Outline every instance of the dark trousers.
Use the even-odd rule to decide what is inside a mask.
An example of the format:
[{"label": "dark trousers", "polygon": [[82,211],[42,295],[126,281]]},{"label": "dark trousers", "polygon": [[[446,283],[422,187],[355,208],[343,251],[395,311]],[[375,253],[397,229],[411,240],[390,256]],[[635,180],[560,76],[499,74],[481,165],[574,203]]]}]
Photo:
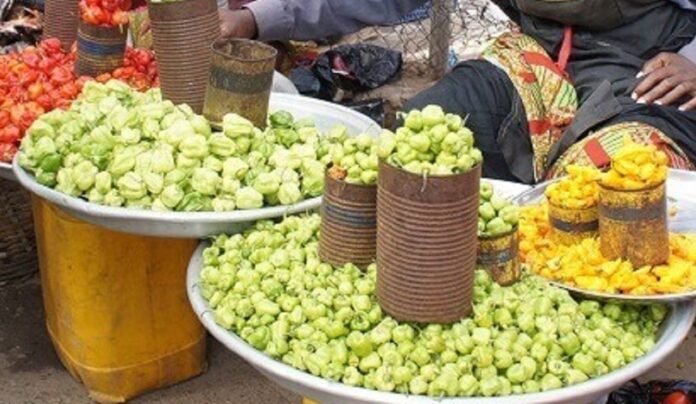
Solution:
[{"label": "dark trousers", "polygon": [[[477,147],[482,151],[484,156],[483,173],[485,177],[525,183],[530,184],[534,183],[533,170],[533,154],[528,125],[523,104],[513,84],[504,71],[489,62],[481,60],[474,60],[461,63],[432,87],[418,94],[404,106],[404,111],[422,108],[430,104],[441,105],[446,112],[459,114],[466,119],[466,124],[474,133]],[[692,162],[696,163],[696,112],[683,113],[675,107],[663,107],[655,105],[641,105],[626,97],[617,97],[621,107],[621,112],[581,134],[577,141],[591,131],[614,124],[630,121],[642,122],[656,127],[676,142]]]},{"label": "dark trousers", "polygon": [[533,182],[532,171],[532,149],[524,107],[515,88],[505,72],[486,61],[474,60],[460,64],[432,87],[418,94],[404,106],[404,111],[422,108],[430,104],[440,105],[447,112],[461,115],[466,121],[466,125],[475,133],[475,144],[484,153],[483,177],[528,183]]}]

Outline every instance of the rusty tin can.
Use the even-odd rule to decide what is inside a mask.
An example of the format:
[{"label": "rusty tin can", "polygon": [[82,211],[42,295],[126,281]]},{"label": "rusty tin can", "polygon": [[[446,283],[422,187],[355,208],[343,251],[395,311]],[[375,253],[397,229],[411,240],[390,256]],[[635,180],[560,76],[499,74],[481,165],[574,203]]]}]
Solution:
[{"label": "rusty tin can", "polygon": [[503,286],[507,286],[515,283],[520,280],[521,274],[519,252],[519,239],[517,225],[511,232],[495,237],[479,237],[478,253],[477,264],[486,269],[496,283]]},{"label": "rusty tin can", "polygon": [[579,209],[568,208],[548,202],[548,217],[552,232],[552,237],[555,242],[565,245],[570,245],[580,243],[583,239],[597,236],[599,227],[598,212],[597,206]]},{"label": "rusty tin can", "polygon": [[233,112],[250,120],[256,127],[265,128],[269,101],[277,52],[275,48],[257,41],[242,39],[226,39],[220,38],[213,43],[209,79],[205,96],[204,115],[212,122],[221,123],[224,115]]},{"label": "rusty tin can", "polygon": [[60,40],[64,51],[68,52],[77,38],[79,15],[79,2],[75,0],[46,0],[44,7],[43,30],[43,39],[56,38]]},{"label": "rusty tin can", "polygon": [[95,77],[104,73],[111,73],[115,69],[123,66],[128,30],[127,26],[113,27],[105,27],[92,25],[81,22],[79,25],[77,43],[77,59],[75,67],[77,75],[85,75]]},{"label": "rusty tin can", "polygon": [[397,320],[424,323],[451,323],[471,314],[474,277],[476,267],[477,247],[479,192],[481,169],[480,165],[467,173],[455,175],[423,177],[380,162],[379,169],[377,197],[377,296],[382,309]]},{"label": "rusty tin can", "polygon": [[210,44],[221,34],[216,0],[183,0],[174,2],[148,2],[148,13],[152,30],[153,48],[158,62],[161,90],[164,98],[170,100],[176,104],[188,104],[197,114],[202,112],[209,72],[211,52]]},{"label": "rusty tin can", "polygon": [[351,262],[363,270],[375,261],[376,253],[376,220],[377,210],[376,206],[377,190],[376,185],[361,185],[351,184],[332,178],[327,172],[325,179],[325,186],[321,209],[322,218],[319,245],[319,255],[322,260],[335,266],[342,266]]},{"label": "rusty tin can", "polygon": [[630,261],[637,268],[648,265],[652,266],[666,263],[670,254],[667,219],[666,184],[664,183],[643,190],[631,191],[618,190],[600,185],[599,204],[599,223],[600,245],[601,252],[604,257],[611,260],[622,259]]}]

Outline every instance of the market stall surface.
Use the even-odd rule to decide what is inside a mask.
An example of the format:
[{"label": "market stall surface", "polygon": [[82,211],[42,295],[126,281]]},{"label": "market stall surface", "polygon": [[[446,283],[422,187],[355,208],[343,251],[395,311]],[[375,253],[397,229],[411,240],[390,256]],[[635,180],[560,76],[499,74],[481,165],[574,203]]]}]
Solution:
[{"label": "market stall surface", "polygon": [[[54,351],[44,327],[40,285],[36,278],[21,284],[0,287],[0,381],[0,402],[9,404],[20,403],[91,403],[80,383],[72,379],[63,367]],[[205,374],[191,381],[149,394],[131,402],[140,403],[300,403],[300,397],[273,384],[241,359],[211,338],[209,342],[209,369]],[[691,334],[678,350],[656,369],[644,376],[643,380],[662,378],[689,379],[696,375],[696,331],[692,330]]]}]

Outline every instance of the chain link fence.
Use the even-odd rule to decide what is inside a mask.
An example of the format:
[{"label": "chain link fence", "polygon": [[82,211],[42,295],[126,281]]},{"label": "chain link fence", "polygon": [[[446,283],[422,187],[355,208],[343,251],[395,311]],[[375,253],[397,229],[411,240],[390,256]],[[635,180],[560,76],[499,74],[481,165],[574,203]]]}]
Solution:
[{"label": "chain link fence", "polygon": [[343,38],[339,43],[354,43],[363,42],[372,43],[401,51],[404,63],[400,78],[383,87],[359,96],[360,99],[373,98],[385,98],[393,109],[397,109],[410,97],[444,75],[448,69],[460,61],[477,57],[485,44],[495,37],[513,28],[513,24],[497,6],[488,0],[431,0],[393,25],[370,27]]}]

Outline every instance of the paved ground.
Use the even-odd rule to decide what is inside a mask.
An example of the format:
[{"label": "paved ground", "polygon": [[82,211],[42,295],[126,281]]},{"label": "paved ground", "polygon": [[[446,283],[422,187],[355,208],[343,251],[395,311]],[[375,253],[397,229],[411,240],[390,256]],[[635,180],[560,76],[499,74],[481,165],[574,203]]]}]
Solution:
[{"label": "paved ground", "polygon": [[[43,312],[38,281],[34,280],[19,286],[0,287],[0,404],[56,403],[77,404],[90,403],[84,389],[68,375],[60,363],[46,334],[43,322]],[[239,358],[211,340],[209,372],[193,380],[158,392],[152,393],[133,401],[135,403],[179,403],[183,404],[224,403],[299,403],[301,397],[275,386]],[[645,376],[646,380],[658,378],[696,378],[696,333],[692,333],[681,348],[657,369]]]}]

